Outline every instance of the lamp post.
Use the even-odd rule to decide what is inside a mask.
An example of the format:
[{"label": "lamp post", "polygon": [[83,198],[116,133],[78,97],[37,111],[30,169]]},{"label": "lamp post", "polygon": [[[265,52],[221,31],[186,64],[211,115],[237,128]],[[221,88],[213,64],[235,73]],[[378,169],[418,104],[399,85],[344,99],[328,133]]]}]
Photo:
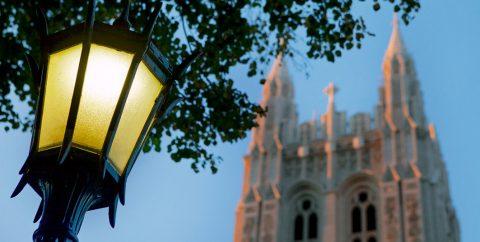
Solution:
[{"label": "lamp post", "polygon": [[46,18],[42,13],[41,60],[38,66],[32,57],[27,55],[27,59],[35,79],[40,85],[33,132],[29,156],[20,171],[22,177],[11,197],[16,196],[28,184],[43,198],[33,221],[42,220],[32,239],[37,242],[75,242],[85,214],[88,210],[109,207],[109,223],[114,227],[116,210],[118,201],[124,205],[126,180],[151,128],[176,102],[166,102],[166,97],[174,81],[201,52],[196,52],[187,57],[179,66],[173,68],[150,39],[161,7],[160,2],[156,5],[142,33],[132,32],[128,21],[129,1],[125,1],[125,8],[119,18],[111,25],[94,21],[95,0],[89,0],[86,7],[87,15],[85,23],[48,35]]}]

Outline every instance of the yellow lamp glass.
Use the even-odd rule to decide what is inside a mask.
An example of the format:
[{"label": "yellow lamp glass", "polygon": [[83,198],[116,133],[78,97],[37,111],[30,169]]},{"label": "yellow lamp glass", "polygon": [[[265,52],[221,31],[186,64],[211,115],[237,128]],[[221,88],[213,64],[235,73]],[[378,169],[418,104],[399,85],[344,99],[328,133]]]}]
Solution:
[{"label": "yellow lamp glass", "polygon": [[38,150],[44,150],[62,145],[68,117],[79,64],[82,48],[81,44],[75,46],[50,54],[48,62],[48,68],[46,78],[46,87],[44,97],[44,103],[40,129]]},{"label": "yellow lamp glass", "polygon": [[88,60],[79,108],[72,141],[74,145],[91,151],[98,152],[102,149],[113,114],[124,84],[127,73],[133,58],[133,54],[94,44],[92,44]]},{"label": "yellow lamp glass", "polygon": [[108,155],[113,164],[112,164],[120,175],[124,172],[128,161],[134,149],[137,142],[140,138],[141,132],[155,103],[156,99],[163,87],[156,77],[142,61],[138,68],[123,111],[111,148]]}]

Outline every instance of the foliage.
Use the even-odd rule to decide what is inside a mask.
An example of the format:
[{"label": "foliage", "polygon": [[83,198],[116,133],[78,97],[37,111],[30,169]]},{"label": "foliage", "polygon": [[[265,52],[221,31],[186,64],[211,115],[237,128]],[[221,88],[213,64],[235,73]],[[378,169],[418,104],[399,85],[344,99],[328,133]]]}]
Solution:
[{"label": "foliage", "polygon": [[[369,33],[363,19],[352,11],[354,4],[370,4],[375,12],[382,6],[379,0],[372,0],[368,3],[361,0],[173,0],[164,2],[159,22],[154,32],[155,40],[163,53],[173,62],[178,63],[183,56],[197,48],[205,48],[206,55],[197,60],[176,87],[171,97],[180,95],[183,99],[170,116],[154,128],[143,151],[161,151],[161,136],[168,135],[170,143],[166,147],[173,160],[177,162],[183,159],[191,160],[194,171],[208,165],[215,174],[217,163],[222,159],[205,150],[210,146],[215,146],[219,142],[234,142],[246,136],[246,132],[256,125],[255,117],[265,114],[265,110],[248,99],[245,93],[235,88],[229,74],[232,67],[239,64],[248,65],[248,76],[261,78],[264,74],[260,66],[266,66],[270,58],[281,51],[292,57],[291,44],[299,34],[305,34],[308,47],[306,55],[314,60],[324,58],[332,62],[346,50],[360,48],[363,40]],[[84,0],[0,0],[0,22],[2,31],[0,41],[0,122],[5,130],[14,129],[29,130],[32,126],[33,111],[38,94],[30,74],[25,69],[24,52],[31,53],[35,58],[39,58],[39,39],[33,19],[37,8],[43,9],[47,15],[50,33],[81,22],[85,14]],[[145,24],[148,13],[153,7],[153,0],[131,1],[130,21],[135,30],[140,31]],[[408,24],[420,7],[419,0],[383,0],[401,14],[402,19]],[[111,22],[121,11],[121,0],[104,0],[98,2],[97,21]],[[23,118],[14,107],[15,95],[30,107],[30,114]],[[233,40],[222,49],[217,47],[225,33],[234,36]],[[285,40],[281,46],[278,41],[279,37]]]}]

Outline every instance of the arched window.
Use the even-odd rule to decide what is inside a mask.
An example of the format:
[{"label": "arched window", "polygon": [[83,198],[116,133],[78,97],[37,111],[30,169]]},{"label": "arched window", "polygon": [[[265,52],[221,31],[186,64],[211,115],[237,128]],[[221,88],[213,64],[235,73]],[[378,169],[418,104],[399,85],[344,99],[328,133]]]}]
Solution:
[{"label": "arched window", "polygon": [[376,211],[375,207],[371,204],[367,207],[367,231],[375,231],[376,229]]},{"label": "arched window", "polygon": [[319,219],[317,211],[318,211],[318,206],[315,199],[309,196],[298,200],[295,203],[295,216],[293,222],[293,228],[294,240],[295,242],[316,241],[319,236]]},{"label": "arched window", "polygon": [[350,212],[349,217],[349,222],[351,227],[349,229],[351,232],[348,240],[352,242],[376,242],[377,218],[375,203],[376,199],[375,193],[371,190],[366,190],[365,188],[358,191],[352,193],[348,196],[350,204],[349,205]]},{"label": "arched window", "polygon": [[318,219],[316,214],[315,213],[311,213],[309,217],[308,228],[308,238],[311,239],[316,239],[317,237]]},{"label": "arched window", "polygon": [[295,219],[294,228],[294,237],[295,241],[303,240],[303,216],[299,215],[297,215]]},{"label": "arched window", "polygon": [[353,208],[351,213],[352,229],[352,233],[356,233],[361,232],[362,228],[362,224],[361,219],[362,221],[361,214],[361,209],[357,206]]}]

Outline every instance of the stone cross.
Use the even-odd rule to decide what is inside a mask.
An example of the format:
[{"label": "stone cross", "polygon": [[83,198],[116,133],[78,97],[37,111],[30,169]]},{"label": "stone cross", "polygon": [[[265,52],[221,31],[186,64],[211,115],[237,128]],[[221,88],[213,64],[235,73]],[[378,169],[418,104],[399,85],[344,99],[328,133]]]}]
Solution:
[{"label": "stone cross", "polygon": [[332,83],[334,82],[330,82],[328,86],[327,87],[323,89],[323,91],[328,97],[328,102],[329,106],[334,104],[334,96],[336,92],[338,92],[339,89]]}]

